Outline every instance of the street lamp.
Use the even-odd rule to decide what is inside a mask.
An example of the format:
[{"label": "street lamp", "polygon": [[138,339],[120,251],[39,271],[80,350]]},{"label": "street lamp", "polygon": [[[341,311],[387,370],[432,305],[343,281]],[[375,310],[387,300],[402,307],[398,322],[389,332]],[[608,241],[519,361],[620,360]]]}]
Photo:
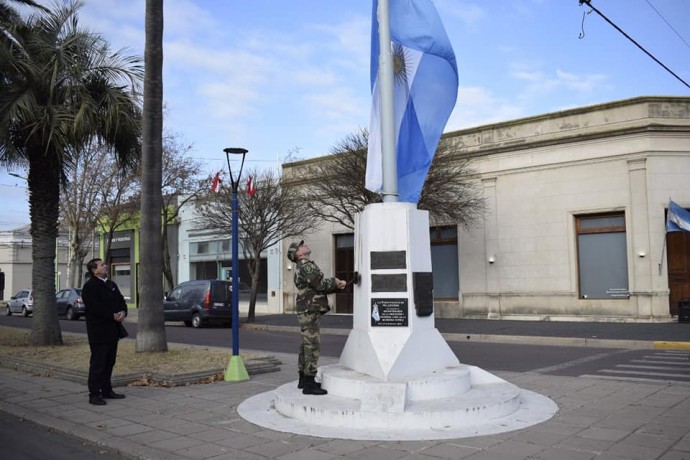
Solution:
[{"label": "street lamp", "polygon": [[[249,150],[242,148],[226,148],[223,150],[226,155],[232,190],[232,324],[233,350],[231,358],[224,375],[225,381],[241,381],[248,380],[249,376],[239,354],[239,282],[238,277],[239,271],[238,248],[238,222],[239,218],[238,193],[239,184],[246,154]],[[230,155],[241,155],[241,164],[236,179],[234,178],[231,166]]]}]

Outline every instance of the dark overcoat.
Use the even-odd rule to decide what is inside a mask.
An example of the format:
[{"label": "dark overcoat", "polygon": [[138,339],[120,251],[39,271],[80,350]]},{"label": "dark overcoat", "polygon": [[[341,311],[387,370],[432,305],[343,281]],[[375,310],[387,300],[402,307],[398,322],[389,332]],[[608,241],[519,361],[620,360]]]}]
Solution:
[{"label": "dark overcoat", "polygon": [[82,289],[82,296],[85,306],[85,315],[88,339],[90,344],[116,342],[121,336],[122,324],[114,320],[114,314],[121,311],[127,312],[127,304],[118,287],[115,283],[109,280],[104,281],[96,277],[91,276]]}]

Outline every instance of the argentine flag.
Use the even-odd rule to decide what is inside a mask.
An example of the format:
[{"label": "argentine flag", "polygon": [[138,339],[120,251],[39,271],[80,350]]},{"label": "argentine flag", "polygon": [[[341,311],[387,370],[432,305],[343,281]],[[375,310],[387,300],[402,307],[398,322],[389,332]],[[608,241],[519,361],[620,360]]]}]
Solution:
[{"label": "argentine flag", "polygon": [[[458,86],[458,71],[454,53],[440,18],[431,0],[390,0],[390,25],[394,66],[394,107],[399,201],[417,203],[441,135],[456,102]],[[378,83],[379,47],[377,10],[379,0],[373,0],[371,68],[372,105],[365,186],[376,193],[382,190],[381,112]]]},{"label": "argentine flag", "polygon": [[680,206],[671,200],[669,200],[667,219],[667,226],[666,231],[669,232],[685,231],[690,232],[690,212]]}]

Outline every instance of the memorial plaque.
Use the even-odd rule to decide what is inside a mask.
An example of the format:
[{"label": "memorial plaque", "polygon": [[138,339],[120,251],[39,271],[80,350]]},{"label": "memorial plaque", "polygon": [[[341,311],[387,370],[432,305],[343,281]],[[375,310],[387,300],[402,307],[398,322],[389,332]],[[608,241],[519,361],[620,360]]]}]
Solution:
[{"label": "memorial plaque", "polygon": [[408,299],[404,298],[380,298],[371,300],[371,327],[408,327]]},{"label": "memorial plaque", "polygon": [[370,270],[387,269],[406,269],[406,251],[372,251],[370,254]]},{"label": "memorial plaque", "polygon": [[404,274],[371,274],[371,292],[407,292],[407,275],[403,273]]},{"label": "memorial plaque", "polygon": [[431,272],[413,272],[413,284],[415,308],[417,313],[417,316],[422,317],[430,316],[433,312],[433,276]]}]

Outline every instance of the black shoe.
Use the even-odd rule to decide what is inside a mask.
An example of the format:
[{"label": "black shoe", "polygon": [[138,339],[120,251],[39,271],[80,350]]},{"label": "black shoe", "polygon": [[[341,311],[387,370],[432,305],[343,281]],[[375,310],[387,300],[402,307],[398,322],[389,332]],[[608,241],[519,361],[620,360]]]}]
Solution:
[{"label": "black shoe", "polygon": [[107,404],[107,402],[99,396],[89,396],[89,404],[95,405],[102,406]]},{"label": "black shoe", "polygon": [[297,389],[303,389],[304,385],[304,375],[303,371],[299,371],[299,377]]},{"label": "black shoe", "polygon": [[328,393],[327,390],[321,388],[320,384],[315,381],[315,376],[310,376],[304,375],[304,387],[302,393],[306,395],[325,395]]},{"label": "black shoe", "polygon": [[111,391],[102,395],[102,398],[107,399],[124,399],[126,396],[122,394],[115,393],[115,392],[111,390]]}]

